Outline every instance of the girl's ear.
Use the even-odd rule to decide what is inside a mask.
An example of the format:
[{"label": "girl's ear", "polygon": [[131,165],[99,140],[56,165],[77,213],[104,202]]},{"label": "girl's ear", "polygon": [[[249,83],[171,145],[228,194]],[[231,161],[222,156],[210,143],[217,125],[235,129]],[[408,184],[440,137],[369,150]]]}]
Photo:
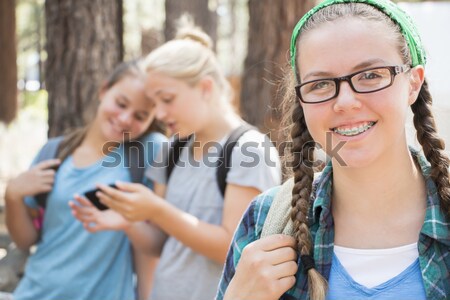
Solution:
[{"label": "girl's ear", "polygon": [[419,65],[411,69],[410,74],[410,86],[409,101],[409,105],[412,105],[417,99],[423,83],[424,82],[424,78],[425,72],[423,65]]},{"label": "girl's ear", "polygon": [[200,88],[202,92],[203,97],[207,99],[210,99],[213,91],[213,87],[214,83],[212,78],[209,76],[205,76],[204,78],[200,80],[199,85]]},{"label": "girl's ear", "polygon": [[102,100],[104,95],[108,89],[107,84],[105,81],[103,82],[102,83],[98,92],[98,98],[101,103]]}]

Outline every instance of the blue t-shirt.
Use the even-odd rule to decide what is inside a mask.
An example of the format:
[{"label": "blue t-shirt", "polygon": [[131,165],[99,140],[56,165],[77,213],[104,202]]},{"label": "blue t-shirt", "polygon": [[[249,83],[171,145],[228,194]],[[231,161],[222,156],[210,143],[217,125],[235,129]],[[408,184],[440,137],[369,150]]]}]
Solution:
[{"label": "blue t-shirt", "polygon": [[[72,156],[69,156],[61,165],[55,177],[54,187],[47,199],[47,205],[44,218],[42,236],[35,253],[29,257],[23,278],[14,292],[14,300],[53,300],[57,299],[68,300],[131,300],[135,299],[135,291],[133,281],[133,269],[131,247],[127,237],[122,231],[105,231],[92,234],[86,231],[80,222],[73,217],[68,202],[73,199],[75,193],[81,194],[94,188],[97,183],[111,184],[118,180],[130,182],[131,178],[129,169],[125,168],[123,159],[117,167],[105,167],[105,161],[111,161],[111,156],[107,156],[86,168],[78,168],[74,166]],[[146,145],[146,165],[155,158],[162,142],[166,140],[162,134],[152,134],[147,138],[152,142]],[[26,204],[32,207],[37,207],[34,198],[25,198]],[[123,157],[123,146],[114,151]]]},{"label": "blue t-shirt", "polygon": [[381,300],[399,300],[403,299],[426,300],[426,296],[424,286],[422,280],[422,275],[418,259],[398,275],[383,283],[372,288],[368,288],[354,281],[339,261],[336,255],[333,255],[332,263],[329,280],[328,279],[329,287],[326,299],[331,300],[352,299],[356,300],[360,299]]}]

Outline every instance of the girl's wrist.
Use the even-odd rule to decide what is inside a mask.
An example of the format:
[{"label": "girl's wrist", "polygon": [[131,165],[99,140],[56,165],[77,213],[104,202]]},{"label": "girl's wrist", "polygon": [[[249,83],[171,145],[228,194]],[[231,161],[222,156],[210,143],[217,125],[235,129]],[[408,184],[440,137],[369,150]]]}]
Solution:
[{"label": "girl's wrist", "polygon": [[15,185],[16,185],[13,178],[8,184],[5,191],[5,202],[11,203],[12,202],[18,202],[17,198],[18,199],[22,199],[26,196],[24,195],[22,195],[20,191],[20,188],[16,188]]},{"label": "girl's wrist", "polygon": [[124,227],[120,229],[127,235],[132,234],[133,230],[133,223],[131,222],[126,222],[128,223],[122,226]]},{"label": "girl's wrist", "polygon": [[150,200],[155,202],[152,206],[149,211],[152,211],[151,218],[148,219],[153,223],[158,225],[160,221],[160,220],[164,219],[164,218],[168,203],[163,199],[156,195],[157,199],[153,200],[154,199]]}]

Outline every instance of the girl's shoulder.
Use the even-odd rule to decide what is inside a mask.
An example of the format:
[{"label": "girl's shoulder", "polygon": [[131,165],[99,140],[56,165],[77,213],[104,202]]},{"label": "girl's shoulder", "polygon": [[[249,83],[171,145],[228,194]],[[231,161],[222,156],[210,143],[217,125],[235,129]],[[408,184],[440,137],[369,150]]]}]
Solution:
[{"label": "girl's shoulder", "polygon": [[238,140],[240,144],[247,142],[257,142],[261,143],[265,141],[271,142],[270,141],[269,137],[265,134],[260,132],[260,131],[255,128],[251,128],[243,134],[242,135]]}]

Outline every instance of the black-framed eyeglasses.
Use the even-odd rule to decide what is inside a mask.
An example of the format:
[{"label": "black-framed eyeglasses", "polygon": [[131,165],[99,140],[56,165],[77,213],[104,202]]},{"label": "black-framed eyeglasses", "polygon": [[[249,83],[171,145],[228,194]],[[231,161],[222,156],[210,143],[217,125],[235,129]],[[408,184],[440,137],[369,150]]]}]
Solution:
[{"label": "black-framed eyeglasses", "polygon": [[406,65],[400,66],[390,66],[376,67],[362,70],[342,77],[319,79],[306,82],[295,87],[296,93],[301,102],[314,104],[328,101],[338,96],[341,82],[344,81],[348,82],[352,90],[357,93],[370,93],[379,91],[387,88],[393,84],[395,76],[399,74],[410,70],[410,66]]}]

